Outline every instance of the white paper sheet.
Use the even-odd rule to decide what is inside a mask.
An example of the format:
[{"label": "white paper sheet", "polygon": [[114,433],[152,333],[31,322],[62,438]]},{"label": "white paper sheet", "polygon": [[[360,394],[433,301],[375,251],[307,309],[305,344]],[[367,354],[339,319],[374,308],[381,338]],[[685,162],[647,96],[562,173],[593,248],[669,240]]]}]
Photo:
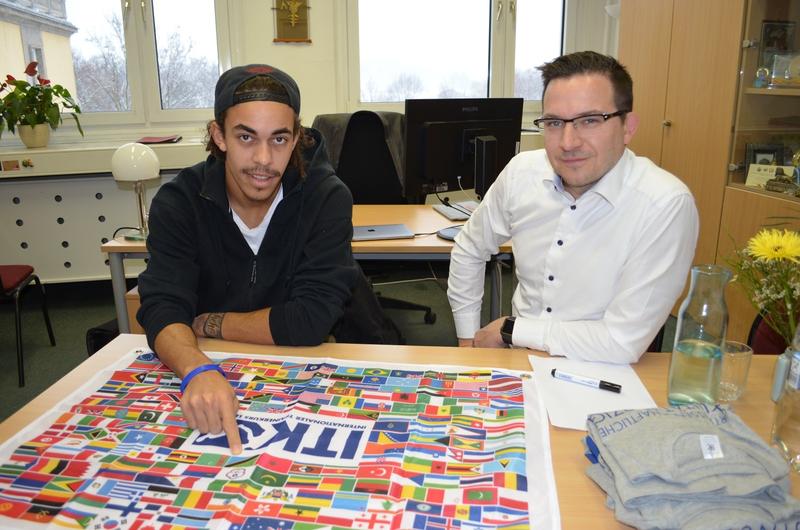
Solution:
[{"label": "white paper sheet", "polygon": [[[541,357],[530,355],[529,361],[534,370],[534,377],[539,394],[547,410],[550,422],[553,426],[586,431],[586,417],[592,413],[626,409],[651,408],[657,406],[632,367],[628,365],[590,362],[570,360],[562,357]],[[550,375],[553,368],[570,373],[620,384],[623,388],[619,394],[558,379]]]}]

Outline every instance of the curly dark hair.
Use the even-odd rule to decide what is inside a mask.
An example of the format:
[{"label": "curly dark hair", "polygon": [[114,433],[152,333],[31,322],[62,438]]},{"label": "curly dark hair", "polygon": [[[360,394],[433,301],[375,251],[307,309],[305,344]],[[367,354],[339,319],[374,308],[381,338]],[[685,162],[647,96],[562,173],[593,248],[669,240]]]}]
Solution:
[{"label": "curly dark hair", "polygon": [[[314,144],[313,138],[306,133],[299,116],[294,112],[293,134],[298,139],[290,157],[289,166],[297,169],[302,178],[305,174],[305,165],[302,155],[304,149]],[[283,86],[266,76],[257,76],[245,82],[234,93],[238,95],[251,91],[260,91],[269,90],[280,96],[288,97]],[[225,121],[227,110],[221,115],[219,120],[211,120],[206,124],[205,150],[219,160],[224,161],[226,157],[225,152],[221,150],[212,137],[212,125],[216,122],[223,135],[225,130]]]},{"label": "curly dark hair", "polygon": [[633,83],[630,75],[624,66],[612,57],[591,51],[583,51],[561,56],[552,61],[536,68],[541,71],[543,83],[542,100],[549,84],[552,80],[567,78],[580,74],[589,74],[594,73],[604,75],[610,80],[614,93],[614,101],[618,110],[630,111],[633,107]]}]

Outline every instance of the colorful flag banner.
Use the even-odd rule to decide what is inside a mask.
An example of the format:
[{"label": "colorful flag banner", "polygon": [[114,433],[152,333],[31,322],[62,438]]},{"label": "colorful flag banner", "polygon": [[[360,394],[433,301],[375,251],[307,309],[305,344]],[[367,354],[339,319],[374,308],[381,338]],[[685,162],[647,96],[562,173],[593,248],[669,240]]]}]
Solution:
[{"label": "colorful flag banner", "polygon": [[62,401],[61,405],[0,447],[0,528],[204,528],[226,530],[273,527],[287,529],[323,528],[560,528],[546,416],[529,373],[506,370],[236,354],[208,354],[222,368],[240,400],[237,422],[244,449],[241,455],[231,456],[224,434],[202,434],[187,428],[180,410],[180,380],[148,350],[134,350]]}]

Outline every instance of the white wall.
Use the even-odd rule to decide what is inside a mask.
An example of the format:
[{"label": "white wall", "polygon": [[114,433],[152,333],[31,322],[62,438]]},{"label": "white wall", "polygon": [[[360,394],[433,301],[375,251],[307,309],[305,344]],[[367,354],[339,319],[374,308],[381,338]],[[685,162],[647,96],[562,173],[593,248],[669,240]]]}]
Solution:
[{"label": "white wall", "polygon": [[309,11],[309,30],[312,43],[273,43],[275,33],[272,2],[231,2],[229,17],[231,26],[232,54],[232,64],[266,63],[286,71],[297,81],[301,92],[301,118],[304,125],[310,125],[317,114],[343,111],[337,104],[337,76],[346,75],[346,64],[337,69],[335,25],[343,10],[335,8],[338,1],[314,1]]}]

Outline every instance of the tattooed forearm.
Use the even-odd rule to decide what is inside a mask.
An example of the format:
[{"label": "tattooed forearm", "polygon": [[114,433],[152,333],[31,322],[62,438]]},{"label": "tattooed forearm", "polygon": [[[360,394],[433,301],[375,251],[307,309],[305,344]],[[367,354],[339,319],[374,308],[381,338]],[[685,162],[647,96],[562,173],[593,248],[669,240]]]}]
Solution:
[{"label": "tattooed forearm", "polygon": [[203,332],[206,337],[215,338],[223,338],[222,333],[222,324],[225,313],[210,313],[205,322],[203,328]]}]

